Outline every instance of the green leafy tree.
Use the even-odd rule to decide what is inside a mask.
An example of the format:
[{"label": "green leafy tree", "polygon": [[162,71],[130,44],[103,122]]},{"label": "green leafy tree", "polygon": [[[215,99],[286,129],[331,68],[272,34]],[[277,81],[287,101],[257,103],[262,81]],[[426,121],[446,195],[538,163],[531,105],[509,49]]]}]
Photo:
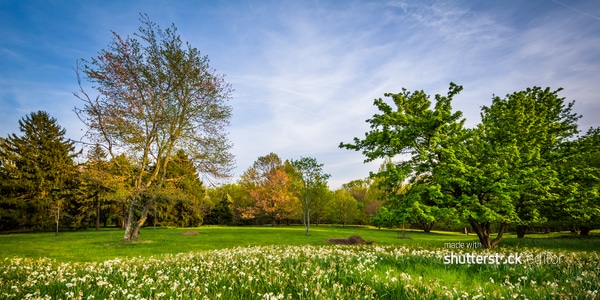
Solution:
[{"label": "green leafy tree", "polygon": [[202,56],[196,48],[182,42],[174,25],[164,31],[145,15],[140,18],[143,25],[135,36],[124,38],[115,33],[108,49],[103,49],[96,58],[85,60],[81,71],[94,86],[99,95],[93,99],[82,88],[75,95],[84,102],[82,107],[75,110],[78,116],[89,128],[89,138],[104,147],[113,159],[120,153],[129,153],[136,158],[133,176],[133,191],[129,199],[124,241],[137,240],[139,228],[145,224],[150,210],[154,205],[167,178],[168,165],[178,150],[184,150],[201,173],[222,177],[230,175],[232,164],[231,145],[227,138],[225,128],[229,123],[232,108],[227,104],[232,88],[209,65],[208,57]]},{"label": "green leafy tree", "polygon": [[[380,158],[388,159],[384,166],[374,176],[379,187],[391,203],[400,211],[412,211],[412,222],[418,224],[426,231],[430,231],[435,222],[455,217],[454,209],[440,204],[444,202],[447,196],[440,191],[440,186],[444,183],[440,171],[456,160],[454,151],[464,135],[462,112],[452,112],[451,104],[452,98],[462,90],[461,86],[451,84],[447,96],[435,95],[435,106],[431,108],[432,102],[424,91],[409,92],[405,89],[399,94],[385,94],[386,97],[391,97],[396,109],[382,99],[375,99],[374,104],[381,112],[369,120],[372,130],[366,133],[364,139],[355,138],[353,144],[340,143],[340,147],[353,150],[362,150],[367,162]],[[392,159],[400,159],[394,163]],[[405,191],[406,186],[411,187]]]},{"label": "green leafy tree", "polygon": [[[382,114],[377,114],[370,120],[372,131],[367,133],[364,141],[356,138],[354,144],[340,144],[345,148],[363,151],[369,161],[380,157],[409,156],[401,161],[390,166],[378,174],[391,189],[397,187],[399,183],[409,179],[410,187],[407,193],[395,198],[398,202],[404,203],[411,215],[420,216],[427,221],[444,220],[458,224],[469,223],[477,234],[483,247],[492,248],[501,240],[509,225],[520,225],[543,221],[539,208],[558,201],[561,184],[553,168],[553,163],[569,155],[562,150],[566,141],[577,132],[576,121],[578,116],[571,112],[572,103],[567,104],[550,89],[533,88],[511,94],[505,98],[495,97],[491,106],[483,108],[481,125],[474,129],[464,129],[460,112],[452,112],[450,104],[453,98],[462,88],[452,83],[447,97],[435,95],[436,103],[433,110],[425,92],[390,94],[396,106],[396,110],[380,99],[375,102]],[[493,225],[499,226],[496,237],[491,239]]]},{"label": "green leafy tree", "polygon": [[135,160],[128,157],[124,154],[120,154],[109,161],[108,166],[108,175],[106,179],[106,183],[111,191],[106,195],[108,208],[108,215],[107,222],[110,221],[119,223],[124,230],[127,226],[126,222],[127,216],[127,206],[130,202],[130,198],[134,191],[134,175],[137,172],[136,167]]},{"label": "green leafy tree", "polygon": [[321,189],[317,190],[316,198],[320,201],[316,201],[311,209],[314,217],[312,217],[313,223],[317,226],[323,222],[327,215],[327,206],[334,196],[334,192],[325,184]]},{"label": "green leafy tree", "polygon": [[66,131],[58,125],[57,121],[44,111],[38,111],[30,114],[19,120],[19,127],[22,135],[10,134],[0,146],[0,188],[4,196],[1,200],[0,210],[2,229],[27,228],[35,230],[48,230],[56,224],[57,231],[61,215],[72,193],[76,174],[76,166],[73,160],[76,155],[73,142],[65,138]]},{"label": "green leafy tree", "polygon": [[303,215],[303,221],[305,228],[305,234],[310,236],[310,219],[316,207],[320,206],[319,204],[326,200],[326,192],[330,190],[327,187],[327,179],[331,176],[323,171],[323,164],[319,164],[315,158],[309,157],[303,157],[298,160],[291,160],[291,166],[294,168],[290,172],[294,177],[298,183],[297,192],[299,198],[302,205]]},{"label": "green leafy tree", "polygon": [[484,176],[489,180],[501,183],[503,194],[510,195],[510,207],[514,207],[517,217],[515,218],[519,237],[523,237],[528,226],[544,224],[548,219],[543,212],[545,208],[563,200],[564,193],[563,184],[557,171],[556,165],[574,154],[566,147],[578,132],[577,120],[581,117],[571,111],[575,102],[565,103],[565,99],[558,96],[561,89],[554,91],[535,87],[510,94],[503,98],[495,97],[490,107],[482,107],[482,122],[479,127],[481,143],[478,151],[470,151],[477,154],[478,164],[485,165]]},{"label": "green leafy tree", "polygon": [[[219,203],[224,202],[225,197],[230,204],[228,205],[232,215],[232,224],[240,225],[249,224],[247,219],[243,219],[243,214],[247,211],[248,207],[254,205],[254,200],[250,195],[247,189],[238,183],[231,183],[208,190],[211,200],[213,203],[213,210],[210,214],[212,215],[215,209],[218,209]],[[210,220],[215,220],[212,216]],[[210,222],[214,225],[214,221]]]},{"label": "green leafy tree", "polygon": [[371,185],[373,181],[369,178],[363,179],[353,180],[347,183],[343,184],[341,188],[347,191],[356,199],[358,203],[358,207],[360,211],[359,215],[357,216],[358,220],[361,224],[368,224],[371,215],[376,213],[376,209],[382,202],[377,199],[377,193],[372,193]]},{"label": "green leafy tree", "polygon": [[562,200],[547,208],[546,212],[551,220],[558,226],[570,226],[579,231],[581,235],[589,235],[590,230],[600,227],[600,127],[589,129],[587,133],[571,144],[574,155],[570,157],[559,165],[559,171],[560,179],[563,184]]},{"label": "green leafy tree", "polygon": [[353,197],[351,193],[344,189],[340,189],[335,191],[333,196],[331,200],[327,203],[326,208],[328,212],[329,217],[334,221],[343,225],[344,227],[348,224],[354,222],[359,214],[359,202]]},{"label": "green leafy tree", "polygon": [[385,205],[381,205],[383,206],[378,207],[375,214],[371,216],[370,220],[371,224],[379,228],[383,227],[392,228],[404,222],[403,216],[404,214],[398,212],[390,211]]}]

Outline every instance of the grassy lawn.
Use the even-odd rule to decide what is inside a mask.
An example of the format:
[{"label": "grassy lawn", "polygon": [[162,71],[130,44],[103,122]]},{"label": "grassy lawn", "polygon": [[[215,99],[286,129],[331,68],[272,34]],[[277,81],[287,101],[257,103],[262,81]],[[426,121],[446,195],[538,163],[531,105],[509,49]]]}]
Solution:
[{"label": "grassy lawn", "polygon": [[[145,257],[163,254],[170,254],[248,246],[287,245],[327,245],[326,240],[333,237],[347,237],[358,234],[368,241],[373,241],[379,245],[418,245],[424,247],[443,248],[445,243],[476,242],[478,238],[472,234],[468,236],[459,233],[445,232],[424,233],[417,231],[410,231],[410,239],[401,239],[397,237],[397,230],[369,228],[365,227],[315,226],[311,227],[311,236],[304,235],[304,226],[256,227],[240,227],[206,226],[205,227],[181,229],[148,227],[141,230],[140,241],[133,243],[122,243],[123,231],[117,228],[68,232],[61,232],[58,237],[53,233],[20,234],[0,235],[0,258],[17,256],[31,258],[45,257],[63,261],[79,262],[94,261],[98,262],[119,257]],[[501,242],[500,248],[527,247],[539,247],[555,250],[584,251],[593,251],[600,248],[600,238],[573,238],[566,233],[528,235],[525,239],[517,239],[515,235],[508,234]],[[183,235],[188,230],[197,231],[199,235]]]},{"label": "grassy lawn", "polygon": [[[442,247],[445,242],[474,241],[477,237],[451,233],[436,233],[426,234],[418,232],[411,232],[411,239],[399,239],[395,230],[354,227],[324,226],[312,226],[309,236],[304,235],[304,226],[258,227],[239,227],[205,226],[206,227],[179,229],[171,228],[145,228],[141,230],[140,241],[133,243],[122,243],[123,231],[117,228],[68,232],[62,232],[57,236],[53,233],[20,234],[0,235],[0,258],[17,256],[30,258],[45,257],[63,261],[75,261],[79,262],[92,261],[98,262],[119,257],[147,256],[219,249],[241,246],[293,245],[326,245],[326,239],[333,237],[348,237],[352,235],[360,235],[366,240],[385,245],[412,244],[422,244]],[[197,231],[199,235],[184,235],[184,231]]]}]

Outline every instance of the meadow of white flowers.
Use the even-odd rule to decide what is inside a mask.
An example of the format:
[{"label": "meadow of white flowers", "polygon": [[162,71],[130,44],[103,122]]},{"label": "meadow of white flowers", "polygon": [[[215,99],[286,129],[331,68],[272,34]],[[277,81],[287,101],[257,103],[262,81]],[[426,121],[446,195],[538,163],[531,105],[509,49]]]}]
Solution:
[{"label": "meadow of white flowers", "polygon": [[[549,252],[539,249],[518,249],[523,256],[560,258],[560,260],[536,261],[517,265],[501,264],[444,264],[444,256],[451,254],[459,255],[475,251],[479,254],[487,254],[486,250],[429,249],[416,246],[276,246],[246,247],[154,257],[123,258],[97,263],[61,263],[48,259],[11,258],[0,261],[0,298],[5,299],[441,299],[575,299],[597,299],[600,282],[599,270],[600,258],[597,252]],[[515,250],[492,250],[491,252],[509,255]]]}]

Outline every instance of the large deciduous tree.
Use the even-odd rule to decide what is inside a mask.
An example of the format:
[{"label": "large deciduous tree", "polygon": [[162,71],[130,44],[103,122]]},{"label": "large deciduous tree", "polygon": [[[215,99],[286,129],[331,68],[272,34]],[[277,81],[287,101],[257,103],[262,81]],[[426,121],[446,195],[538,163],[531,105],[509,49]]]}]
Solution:
[{"label": "large deciduous tree", "polygon": [[345,227],[346,225],[355,221],[359,215],[359,202],[354,198],[350,192],[344,189],[340,189],[335,191],[331,200],[327,203],[326,208],[330,219],[341,224]]},{"label": "large deciduous tree", "polygon": [[470,151],[477,154],[478,164],[484,166],[484,178],[502,184],[503,193],[510,196],[511,205],[517,214],[516,223],[518,236],[522,238],[528,226],[544,224],[548,219],[543,212],[547,206],[554,207],[571,195],[564,188],[568,183],[560,179],[557,166],[575,154],[568,146],[578,133],[577,120],[581,117],[571,111],[575,102],[565,103],[565,99],[558,95],[561,89],[553,91],[549,88],[534,87],[507,95],[503,98],[494,97],[491,105],[482,107],[482,121],[478,129],[480,142],[472,145],[480,145],[479,151]]},{"label": "large deciduous tree", "polygon": [[[122,37],[115,32],[108,48],[101,50],[97,57],[84,61],[80,70],[94,86],[99,95],[91,98],[82,88],[75,95],[83,102],[83,106],[75,110],[81,120],[89,127],[88,136],[95,143],[103,145],[110,156],[115,157],[121,153],[126,153],[137,161],[133,181],[134,190],[130,197],[124,241],[137,240],[140,227],[144,225],[149,211],[168,178],[167,165],[178,150],[184,150],[200,172],[220,177],[229,175],[232,165],[231,145],[227,138],[225,128],[229,123],[232,108],[226,103],[230,99],[231,87],[209,65],[208,57],[200,54],[199,50],[181,41],[174,25],[163,30],[144,14],[141,18],[142,26],[134,37]],[[140,210],[139,218],[135,210]]]},{"label": "large deciduous tree", "polygon": [[295,180],[299,181],[299,186],[297,191],[303,210],[303,221],[305,228],[305,234],[310,236],[310,218],[315,210],[315,208],[320,206],[319,204],[323,202],[325,198],[325,193],[329,191],[327,187],[327,180],[330,176],[330,174],[325,173],[323,169],[323,164],[318,163],[316,159],[311,157],[303,157],[298,160],[291,160],[292,171]]},{"label": "large deciduous tree", "polygon": [[574,230],[578,230],[581,235],[589,235],[591,229],[600,227],[600,127],[590,128],[586,134],[575,141],[570,145],[574,154],[558,165],[560,180],[565,184],[563,189],[565,195],[560,203],[554,202],[555,205],[546,208],[546,210],[551,217],[554,224],[561,226],[571,226]]},{"label": "large deciduous tree", "polygon": [[77,171],[73,159],[76,155],[73,142],[65,138],[66,131],[58,125],[57,120],[53,118],[46,112],[38,111],[23,117],[19,122],[21,137],[14,134],[9,135],[0,146],[0,188],[4,197],[0,206],[0,213],[2,218],[1,229],[12,229],[17,227],[28,228],[35,230],[46,230],[52,228],[53,222],[58,226],[61,214],[64,210],[72,190]]},{"label": "large deciduous tree", "polygon": [[[428,232],[436,222],[455,217],[454,208],[442,204],[447,196],[440,192],[440,187],[446,179],[440,171],[456,163],[455,150],[464,135],[462,112],[452,112],[451,104],[452,98],[462,90],[461,86],[451,84],[447,96],[435,95],[435,106],[431,108],[432,102],[424,91],[409,92],[405,88],[401,93],[384,95],[391,98],[396,109],[379,97],[374,103],[381,113],[366,121],[371,124],[371,131],[366,133],[364,139],[355,138],[353,144],[340,143],[340,147],[355,150],[362,150],[367,162],[380,158],[389,161],[374,175],[378,185],[385,194],[390,205],[397,211],[411,211],[409,221],[418,225]],[[398,218],[407,219],[405,215]],[[394,162],[390,158],[401,161]]]},{"label": "large deciduous tree", "polygon": [[286,171],[280,158],[274,152],[267,155],[259,157],[254,163],[242,176],[241,183],[245,187],[254,201],[254,205],[245,208],[245,218],[254,218],[257,216],[262,216],[270,218],[274,226],[277,221],[288,220],[294,216],[299,206],[298,198],[292,192],[290,188],[290,178]]}]

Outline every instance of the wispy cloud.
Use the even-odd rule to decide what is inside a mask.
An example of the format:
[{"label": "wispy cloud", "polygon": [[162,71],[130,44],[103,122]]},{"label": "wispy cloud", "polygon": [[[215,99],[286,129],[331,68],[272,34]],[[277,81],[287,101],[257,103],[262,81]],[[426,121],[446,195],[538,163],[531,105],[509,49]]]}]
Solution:
[{"label": "wispy cloud", "polygon": [[6,69],[0,71],[0,95],[2,135],[13,131],[24,110],[34,108],[51,110],[69,131],[78,131],[81,126],[71,110],[76,102],[69,93],[76,89],[72,68],[76,59],[93,56],[110,42],[110,29],[122,35],[132,35],[139,28],[138,14],[146,12],[162,27],[175,23],[184,39],[210,57],[212,65],[235,87],[232,102],[234,114],[230,130],[240,175],[259,156],[274,152],[284,159],[312,156],[325,164],[326,171],[332,174],[331,186],[336,187],[348,181],[366,176],[378,168],[378,162],[364,165],[362,154],[337,148],[340,142],[349,142],[369,129],[365,121],[375,113],[372,101],[387,92],[399,92],[403,86],[411,90],[422,89],[431,94],[446,93],[450,80],[466,87],[456,99],[455,108],[463,111],[470,125],[478,123],[480,107],[489,104],[493,94],[502,95],[534,85],[566,88],[562,95],[578,102],[577,110],[585,115],[580,124],[585,128],[599,125],[600,105],[596,98],[600,91],[597,83],[600,79],[600,11],[594,1],[565,2],[548,0],[516,3],[455,1],[351,1],[195,2],[166,2],[159,1],[83,3],[66,8],[54,3],[44,6],[47,12],[64,11],[68,24],[59,22],[64,18],[49,18],[38,8],[30,5],[23,9],[30,19],[41,15],[49,24],[37,26],[35,33],[24,24],[17,27],[8,21],[0,21],[8,29],[1,34],[0,49]]}]

